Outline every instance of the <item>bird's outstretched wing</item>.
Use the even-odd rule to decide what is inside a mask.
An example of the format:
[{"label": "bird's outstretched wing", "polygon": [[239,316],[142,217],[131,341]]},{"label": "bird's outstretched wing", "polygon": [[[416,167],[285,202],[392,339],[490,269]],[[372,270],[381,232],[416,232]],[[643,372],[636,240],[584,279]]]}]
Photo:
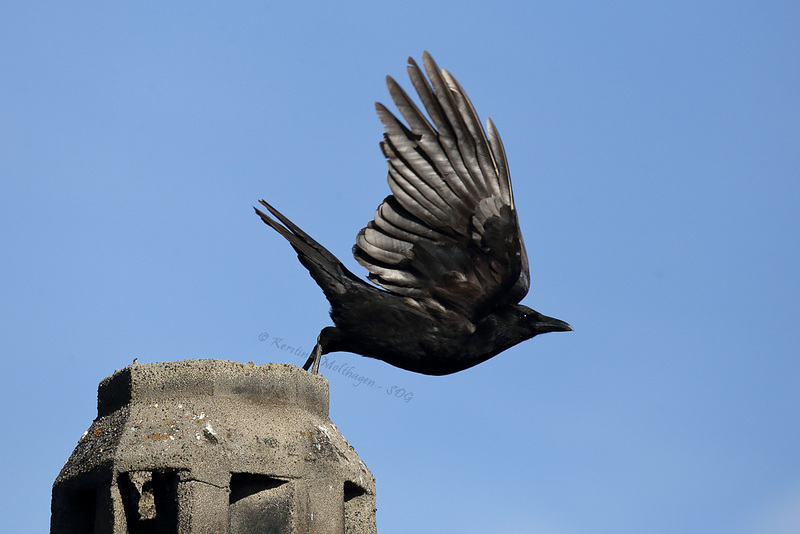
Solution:
[{"label": "bird's outstretched wing", "polygon": [[353,251],[355,258],[370,271],[369,278],[389,291],[422,301],[431,299],[474,320],[499,304],[519,302],[529,289],[528,262],[516,214],[505,152],[494,124],[487,120],[488,137],[471,103],[461,86],[449,72],[440,69],[426,51],[422,60],[430,82],[411,57],[407,69],[416,91],[430,119],[426,117],[391,76],[386,78],[389,91],[398,109],[407,122],[407,127],[381,104],[375,104],[378,114],[386,129],[381,147],[389,166],[388,180],[392,193],[379,207],[374,218],[358,235]]}]

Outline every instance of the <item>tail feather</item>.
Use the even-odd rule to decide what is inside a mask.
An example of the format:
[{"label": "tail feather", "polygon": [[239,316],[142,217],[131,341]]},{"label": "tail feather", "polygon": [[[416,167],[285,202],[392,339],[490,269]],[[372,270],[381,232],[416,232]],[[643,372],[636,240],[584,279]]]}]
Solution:
[{"label": "tail feather", "polygon": [[259,209],[254,207],[255,211],[266,225],[271,227],[285,238],[295,250],[301,263],[307,268],[314,279],[328,297],[329,292],[341,294],[346,290],[344,280],[348,279],[360,282],[335,256],[264,200],[258,201],[277,219],[277,221]]}]

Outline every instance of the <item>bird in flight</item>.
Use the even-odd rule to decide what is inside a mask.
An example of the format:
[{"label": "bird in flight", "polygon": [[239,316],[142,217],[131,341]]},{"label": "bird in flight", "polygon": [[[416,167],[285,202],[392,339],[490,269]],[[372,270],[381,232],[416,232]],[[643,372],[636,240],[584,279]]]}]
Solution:
[{"label": "bird in flight", "polygon": [[380,146],[388,164],[388,182],[392,193],[381,202],[372,221],[358,233],[352,254],[369,272],[368,278],[382,288],[373,286],[353,274],[331,253],[263,199],[259,202],[271,215],[254,208],[263,221],[287,239],[330,303],[330,315],[335,325],[323,328],[304,368],[317,374],[321,355],[342,350],[381,360],[409,371],[432,375],[446,375],[470,368],[523,341],[542,333],[573,330],[566,322],[546,316],[518,303],[529,292],[529,266],[516,212],[505,151],[494,124],[488,119],[486,132],[463,88],[447,70],[441,70],[426,51],[422,58],[427,78],[411,57],[406,70],[427,114],[427,118],[401,87],[387,75],[388,90],[406,125],[378,102],[375,107],[386,132]]}]

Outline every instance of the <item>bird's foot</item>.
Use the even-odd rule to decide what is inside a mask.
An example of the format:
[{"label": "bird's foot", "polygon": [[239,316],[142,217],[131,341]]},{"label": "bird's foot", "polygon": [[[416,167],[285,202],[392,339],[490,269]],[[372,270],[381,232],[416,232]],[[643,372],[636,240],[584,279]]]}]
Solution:
[{"label": "bird's foot", "polygon": [[319,365],[322,353],[322,348],[318,339],[318,341],[305,364],[303,365],[303,369],[307,371],[311,368],[311,374],[318,374]]}]

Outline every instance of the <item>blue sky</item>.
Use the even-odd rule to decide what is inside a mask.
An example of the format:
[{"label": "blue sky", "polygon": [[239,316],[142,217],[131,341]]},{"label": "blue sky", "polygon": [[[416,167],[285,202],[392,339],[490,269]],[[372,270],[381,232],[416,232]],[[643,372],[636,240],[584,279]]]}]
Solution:
[{"label": "blue sky", "polygon": [[46,532],[52,481],[96,413],[96,384],[137,357],[142,363],[203,357],[302,364],[305,359],[278,349],[275,339],[310,350],[320,328],[329,324],[326,301],[285,242],[256,218],[250,206],[261,197],[268,199],[361,275],[349,247],[388,191],[373,101],[389,102],[383,76],[390,74],[408,88],[405,59],[426,49],[463,84],[482,118],[492,116],[505,142],[534,281],[524,304],[572,323],[575,333],[540,336],[466,372],[446,377],[419,376],[345,352],[329,356],[376,382],[372,388],[329,370],[332,418],[376,476],[379,532],[668,533],[784,534],[800,532],[800,362],[796,330],[800,297],[800,6],[795,2],[409,2],[246,2],[223,6],[206,3],[3,3],[0,7],[0,247],[2,369],[0,380],[2,487],[7,532]]}]

